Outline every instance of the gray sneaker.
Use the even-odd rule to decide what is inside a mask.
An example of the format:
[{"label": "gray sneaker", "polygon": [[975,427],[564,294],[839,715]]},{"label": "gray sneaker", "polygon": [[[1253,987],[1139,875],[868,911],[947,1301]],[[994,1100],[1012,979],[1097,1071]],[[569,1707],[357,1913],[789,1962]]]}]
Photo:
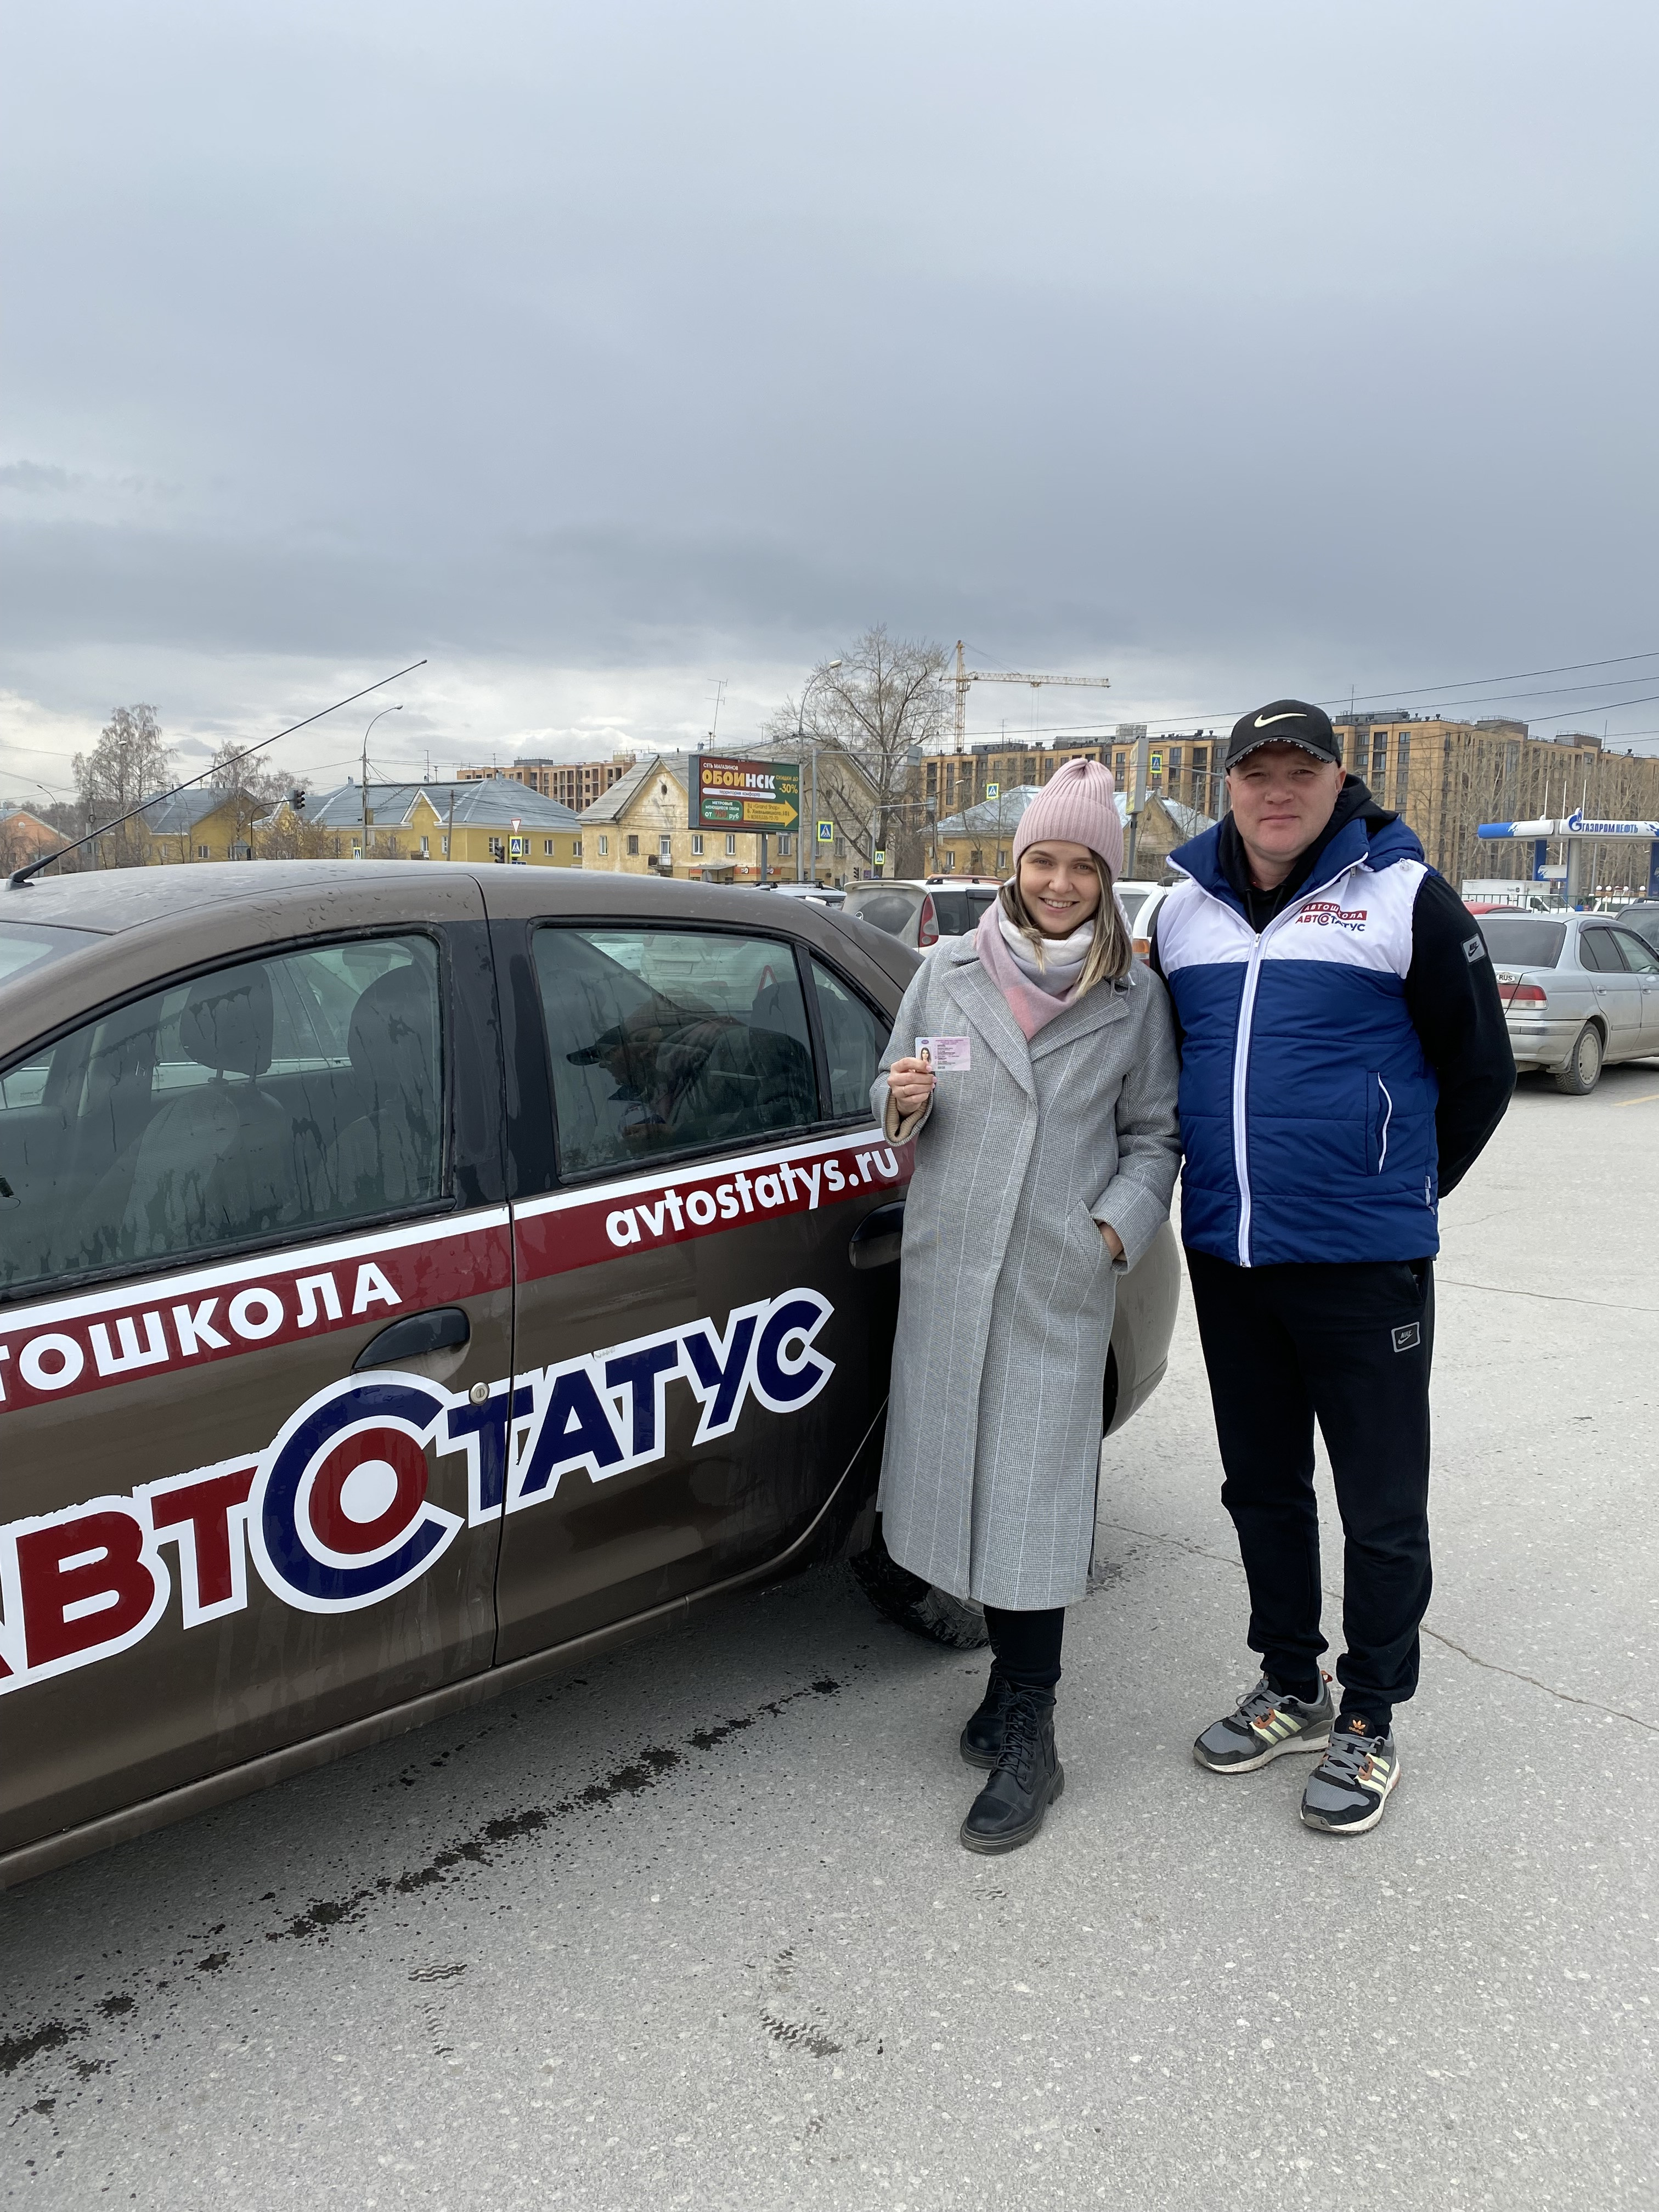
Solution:
[{"label": "gray sneaker", "polygon": [[1280,1692],[1265,1674],[1256,1686],[1240,1698],[1236,1711],[1207,1728],[1193,1744],[1195,1761],[1218,1774],[1251,1771],[1288,1753],[1310,1753],[1326,1748],[1334,1713],[1328,1682],[1322,1682],[1319,1700],[1309,1704]]},{"label": "gray sneaker", "polygon": [[1400,1765],[1392,1729],[1379,1735],[1362,1714],[1345,1715],[1332,1730],[1325,1757],[1309,1780],[1303,1796],[1301,1816],[1306,1826],[1328,1832],[1347,1834],[1364,1833],[1381,1822],[1387,1800],[1400,1778]]}]

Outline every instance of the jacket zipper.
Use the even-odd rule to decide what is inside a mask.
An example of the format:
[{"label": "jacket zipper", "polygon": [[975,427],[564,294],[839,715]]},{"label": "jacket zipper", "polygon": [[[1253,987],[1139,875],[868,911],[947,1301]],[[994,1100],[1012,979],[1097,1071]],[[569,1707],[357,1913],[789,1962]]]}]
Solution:
[{"label": "jacket zipper", "polygon": [[[1238,1244],[1239,1265],[1248,1267],[1253,1264],[1250,1255],[1253,1204],[1248,1163],[1245,1096],[1252,1024],[1260,970],[1267,938],[1291,918],[1304,904],[1342,879],[1364,862],[1347,863],[1337,876],[1309,888],[1258,934],[1249,960],[1242,996],[1232,1081],[1232,1127],[1236,1176],[1240,1193]],[[1200,885],[1206,896],[1218,896],[1206,886]]]},{"label": "jacket zipper", "polygon": [[1392,1117],[1392,1097],[1379,1073],[1377,1083],[1386,1105],[1385,1115],[1381,1135],[1381,1145],[1377,1171],[1380,1176],[1385,1166],[1389,1132]]}]

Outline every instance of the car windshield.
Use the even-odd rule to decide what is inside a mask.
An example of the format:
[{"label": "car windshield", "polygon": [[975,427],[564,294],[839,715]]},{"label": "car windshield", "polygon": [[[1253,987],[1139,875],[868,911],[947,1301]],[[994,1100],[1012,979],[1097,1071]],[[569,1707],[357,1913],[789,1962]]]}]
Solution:
[{"label": "car windshield", "polygon": [[1478,920],[1494,966],[1552,969],[1557,966],[1565,943],[1565,926],[1562,921],[1512,916],[1486,915]]},{"label": "car windshield", "polygon": [[41,924],[18,924],[0,921],[0,986],[28,969],[84,948],[97,940],[93,933]]}]

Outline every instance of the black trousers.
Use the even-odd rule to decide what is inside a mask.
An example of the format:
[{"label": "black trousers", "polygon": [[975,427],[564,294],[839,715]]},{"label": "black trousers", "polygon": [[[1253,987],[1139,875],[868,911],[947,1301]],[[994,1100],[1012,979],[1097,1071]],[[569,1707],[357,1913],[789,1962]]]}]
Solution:
[{"label": "black trousers", "polygon": [[1328,1450],[1345,1536],[1344,1652],[1337,1665],[1344,1711],[1361,1711],[1385,1726],[1395,1705],[1413,1696],[1419,1673],[1419,1629],[1431,1589],[1427,1498],[1430,1458],[1429,1389],[1433,1334],[1432,1261],[1239,1267],[1188,1249],[1187,1255],[1225,1478],[1221,1498],[1236,1526],[1252,1604],[1248,1641],[1277,1684],[1291,1692],[1317,1680],[1322,1653],[1320,1559],[1313,1476],[1316,1419]]},{"label": "black trousers", "polygon": [[997,1666],[1006,1680],[1034,1687],[1053,1689],[1059,1683],[1065,1613],[1063,1607],[1035,1610],[1013,1610],[985,1606],[987,1626]]}]

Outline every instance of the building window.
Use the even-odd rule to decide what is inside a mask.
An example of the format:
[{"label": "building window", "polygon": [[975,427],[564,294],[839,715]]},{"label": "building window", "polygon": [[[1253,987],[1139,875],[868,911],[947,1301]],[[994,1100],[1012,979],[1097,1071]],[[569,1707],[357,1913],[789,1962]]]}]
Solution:
[{"label": "building window", "polygon": [[598,851],[600,857],[609,856],[609,844],[608,835],[600,835],[598,839]]},{"label": "building window", "polygon": [[954,871],[957,864],[955,850],[947,850],[944,855],[945,866],[947,870]]},{"label": "building window", "polygon": [[572,840],[572,859],[580,860],[583,856],[583,842],[581,838],[578,837]]},{"label": "building window", "polygon": [[1402,734],[1398,740],[1396,749],[1396,772],[1395,804],[1396,811],[1403,811],[1406,806],[1409,783],[1409,764],[1411,744],[1409,737]]},{"label": "building window", "polygon": [[504,851],[502,841],[499,836],[491,835],[489,838],[489,849],[492,856],[501,856]]},{"label": "building window", "polygon": [[629,834],[627,838],[627,855],[631,857],[639,855],[639,839],[637,834]]},{"label": "building window", "polygon": [[702,857],[704,850],[703,838],[702,833],[692,833],[690,840],[690,848],[694,857]]},{"label": "building window", "polygon": [[422,857],[429,857],[429,843],[428,836],[422,835],[419,841],[419,848]]},{"label": "building window", "polygon": [[737,850],[737,841],[735,833],[727,832],[725,838],[725,851],[727,857],[735,856]]},{"label": "building window", "polygon": [[1008,865],[1008,857],[1006,850],[1000,848],[997,853],[997,866],[999,870],[1006,869]]},{"label": "building window", "polygon": [[793,838],[791,833],[781,833],[776,842],[780,858],[790,858],[793,854]]},{"label": "building window", "polygon": [[553,857],[555,849],[554,840],[550,837],[544,840],[544,853],[546,857]]},{"label": "building window", "polygon": [[441,849],[443,857],[449,858],[450,851],[450,838],[446,835],[441,841]]},{"label": "building window", "polygon": [[[210,849],[207,845],[204,844],[197,848],[198,857],[202,860],[206,860],[209,856]],[[358,841],[354,838],[354,844]]]},{"label": "building window", "polygon": [[1386,771],[1388,732],[1382,732],[1374,735],[1371,750],[1371,769],[1370,781],[1373,789],[1381,789]]}]

